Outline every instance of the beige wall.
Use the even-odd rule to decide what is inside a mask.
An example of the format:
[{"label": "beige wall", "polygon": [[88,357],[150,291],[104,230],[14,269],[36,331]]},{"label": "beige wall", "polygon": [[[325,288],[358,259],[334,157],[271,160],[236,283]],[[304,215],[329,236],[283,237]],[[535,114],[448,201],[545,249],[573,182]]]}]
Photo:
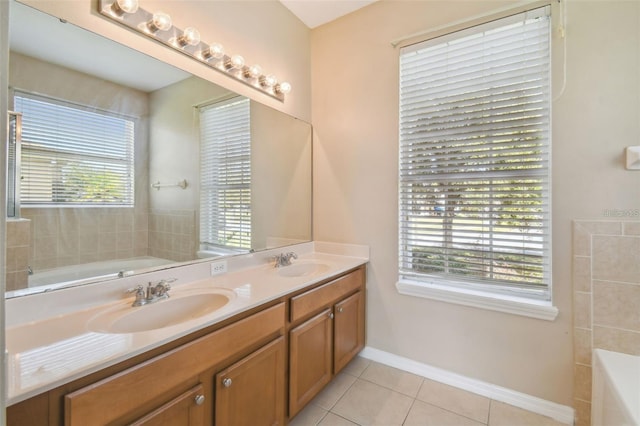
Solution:
[{"label": "beige wall", "polygon": [[197,214],[199,203],[199,151],[199,121],[198,112],[194,106],[228,95],[229,91],[200,78],[192,77],[150,93],[150,141],[149,178],[151,183],[172,184],[186,179],[188,185],[184,190],[177,186],[150,190],[149,249],[152,256],[179,261],[195,260],[198,245],[197,226]]},{"label": "beige wall", "polygon": [[252,175],[251,180],[252,202],[252,247],[257,248],[269,247],[271,242],[278,242],[272,246],[280,245],[282,240],[301,241],[311,240],[311,148],[311,129],[308,123],[290,117],[256,102],[251,102],[251,163]]},{"label": "beige wall", "polygon": [[[475,1],[382,1],[312,31],[312,119],[315,135],[314,238],[371,245],[371,260],[368,271],[367,345],[478,379],[566,405],[573,405],[571,241],[571,219],[602,217],[604,209],[640,209],[640,173],[623,170],[622,153],[625,146],[640,143],[640,79],[638,59],[640,40],[640,2],[596,1],[567,1],[567,49],[566,88],[562,94],[563,45],[554,33],[554,96],[561,96],[553,104],[553,303],[561,310],[557,319],[551,322],[400,295],[394,290],[397,277],[398,50],[391,47],[389,41],[414,33],[443,26],[503,7],[510,2]],[[554,1],[554,12],[557,20],[558,6]]]},{"label": "beige wall", "polygon": [[164,188],[150,191],[151,209],[186,209],[197,210],[199,202],[199,155],[200,149],[199,120],[198,111],[194,106],[229,95],[229,91],[202,79],[192,77],[150,93],[150,158],[149,177],[151,183],[171,184],[187,179],[188,187],[184,190],[178,187]]},{"label": "beige wall", "polygon": [[98,0],[53,1],[49,0],[20,0],[24,3],[119,42],[183,69],[233,91],[310,122],[310,86],[309,29],[281,4],[277,0],[219,1],[177,0],[146,0],[140,5],[149,11],[162,10],[170,14],[175,25],[181,28],[193,26],[199,29],[203,40],[222,43],[228,52],[243,55],[247,62],[260,64],[263,69],[292,84],[293,90],[284,103],[276,100],[250,87],[141,35],[135,35],[129,30],[98,14]]}]

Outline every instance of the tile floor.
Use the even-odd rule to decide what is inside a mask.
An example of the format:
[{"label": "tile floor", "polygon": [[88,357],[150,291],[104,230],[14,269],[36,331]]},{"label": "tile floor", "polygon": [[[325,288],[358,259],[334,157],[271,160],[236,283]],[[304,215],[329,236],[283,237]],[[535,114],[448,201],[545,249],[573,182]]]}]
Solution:
[{"label": "tile floor", "polygon": [[357,357],[304,409],[291,421],[290,426],[342,426],[367,425],[390,426],[396,425],[465,426],[558,426],[563,424],[546,417],[481,396],[362,358]]}]

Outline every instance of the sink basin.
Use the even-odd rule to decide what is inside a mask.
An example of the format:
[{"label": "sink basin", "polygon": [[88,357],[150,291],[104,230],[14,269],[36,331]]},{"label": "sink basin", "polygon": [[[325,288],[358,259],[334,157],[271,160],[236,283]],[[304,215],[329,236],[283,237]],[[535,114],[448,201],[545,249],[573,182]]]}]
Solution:
[{"label": "sink basin", "polygon": [[229,290],[218,289],[214,291],[192,292],[187,294],[173,295],[168,299],[139,307],[132,307],[130,303],[122,304],[105,310],[91,318],[88,322],[88,330],[103,333],[134,333],[154,330],[175,325],[195,319],[211,313],[225,306],[235,297],[235,293]]},{"label": "sink basin", "polygon": [[286,277],[297,277],[310,276],[322,273],[329,269],[329,265],[321,263],[313,262],[299,262],[291,265],[282,267],[277,269],[277,273],[281,276]]}]

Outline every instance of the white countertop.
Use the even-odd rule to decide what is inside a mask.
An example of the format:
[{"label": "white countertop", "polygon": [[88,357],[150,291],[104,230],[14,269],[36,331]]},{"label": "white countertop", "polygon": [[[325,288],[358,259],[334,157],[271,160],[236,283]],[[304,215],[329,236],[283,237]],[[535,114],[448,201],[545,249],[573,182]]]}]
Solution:
[{"label": "white countertop", "polygon": [[[226,259],[229,272],[210,277],[210,262],[188,265],[142,275],[7,300],[7,327],[6,332],[8,405],[14,404],[152,349],[313,284],[361,265],[368,261],[368,247],[314,242]],[[147,281],[155,281],[170,277],[176,277],[171,293],[176,294],[214,288],[226,289],[235,295],[229,303],[212,313],[175,325],[155,330],[125,334],[100,333],[89,330],[87,323],[94,316],[117,305],[131,305],[134,296],[124,297],[124,290]],[[270,255],[295,250],[300,257],[292,263],[313,262],[329,265],[326,269],[310,276],[284,277],[267,261]],[[130,309],[146,309],[142,306]]]}]

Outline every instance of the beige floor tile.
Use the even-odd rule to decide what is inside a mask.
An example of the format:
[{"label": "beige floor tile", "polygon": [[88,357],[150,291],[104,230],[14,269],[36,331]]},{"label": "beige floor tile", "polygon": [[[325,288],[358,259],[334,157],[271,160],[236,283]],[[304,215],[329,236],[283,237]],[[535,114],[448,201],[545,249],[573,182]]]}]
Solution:
[{"label": "beige floor tile", "polygon": [[371,361],[367,359],[358,356],[353,359],[350,363],[345,366],[341,372],[342,372],[358,377],[362,374],[371,363]]},{"label": "beige floor tile", "polygon": [[489,419],[489,426],[567,426],[562,423],[556,421],[550,418],[534,413],[497,401],[491,401],[491,407]]},{"label": "beige floor tile", "polygon": [[320,423],[319,426],[356,426],[358,425],[350,421],[332,413],[328,413]]},{"label": "beige floor tile", "polygon": [[356,381],[339,401],[331,411],[336,414],[360,425],[382,425],[386,426],[401,425],[410,409],[413,401],[411,398],[381,386],[360,379]]},{"label": "beige floor tile", "polygon": [[289,424],[289,426],[315,426],[326,416],[328,412],[320,407],[316,405],[312,404],[308,404],[304,409],[297,414]]},{"label": "beige floor tile", "polygon": [[374,362],[372,362],[366,370],[361,374],[360,378],[380,385],[409,396],[415,398],[422,384],[423,378],[419,376],[388,366]]},{"label": "beige floor tile", "polygon": [[484,424],[459,415],[430,404],[416,400],[413,405],[403,425],[404,426],[484,426]]},{"label": "beige floor tile", "polygon": [[344,373],[340,373],[313,399],[311,403],[316,405],[326,410],[330,410],[353,384],[357,379],[356,377]]},{"label": "beige floor tile", "polygon": [[417,399],[445,409],[480,422],[486,424],[489,413],[490,399],[479,395],[431,380],[425,379],[419,392],[418,391]]}]

